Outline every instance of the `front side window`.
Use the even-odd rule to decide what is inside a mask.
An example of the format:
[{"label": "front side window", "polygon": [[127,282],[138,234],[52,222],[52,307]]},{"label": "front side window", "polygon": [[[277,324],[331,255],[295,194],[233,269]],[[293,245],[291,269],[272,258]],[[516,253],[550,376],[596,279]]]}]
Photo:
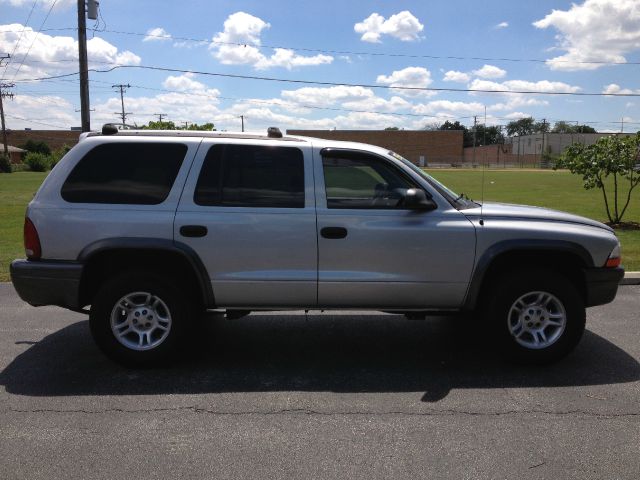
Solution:
[{"label": "front side window", "polygon": [[299,148],[246,145],[229,145],[219,144],[211,147],[206,156],[200,173],[194,195],[194,202],[199,205],[210,206],[293,208],[304,208],[304,162],[302,152]]},{"label": "front side window", "polygon": [[169,194],[188,149],[187,145],[174,143],[110,143],[97,146],[88,152],[74,168],[62,186],[61,194],[64,200],[75,203],[127,204],[151,205],[162,203]]},{"label": "front side window", "polygon": [[416,187],[394,167],[382,159],[373,156],[361,155],[352,155],[336,153],[335,156],[323,156],[323,167],[328,208],[359,209],[390,209],[401,208],[402,200],[407,189]]}]

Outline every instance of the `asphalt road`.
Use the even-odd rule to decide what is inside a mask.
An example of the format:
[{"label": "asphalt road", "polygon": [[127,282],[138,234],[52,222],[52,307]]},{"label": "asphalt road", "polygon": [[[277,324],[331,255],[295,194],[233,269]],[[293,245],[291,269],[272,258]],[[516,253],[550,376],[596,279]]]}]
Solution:
[{"label": "asphalt road", "polygon": [[640,286],[623,286],[614,304],[588,310],[588,330],[576,352],[560,363],[547,368],[527,368],[504,364],[483,344],[482,336],[463,319],[444,318],[410,321],[398,316],[345,313],[252,315],[240,320],[211,319],[203,331],[194,332],[200,340],[198,351],[171,368],[130,372],[107,361],[92,344],[85,316],[54,308],[32,308],[21,302],[9,284],[0,284],[0,479],[31,479],[226,478],[231,479],[320,478],[591,479],[639,479],[640,471]]}]

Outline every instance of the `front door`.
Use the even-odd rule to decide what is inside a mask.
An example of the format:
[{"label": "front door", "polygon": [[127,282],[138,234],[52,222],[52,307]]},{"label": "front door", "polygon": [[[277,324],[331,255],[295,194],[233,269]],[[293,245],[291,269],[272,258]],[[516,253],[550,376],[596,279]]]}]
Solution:
[{"label": "front door", "polygon": [[402,192],[410,188],[423,188],[389,159],[368,152],[332,150],[329,154],[316,157],[317,198],[319,264],[318,301],[320,307],[362,307],[380,309],[405,309],[454,308],[462,305],[475,257],[475,229],[466,217],[440,198],[437,209],[430,211],[409,210],[402,206]]}]

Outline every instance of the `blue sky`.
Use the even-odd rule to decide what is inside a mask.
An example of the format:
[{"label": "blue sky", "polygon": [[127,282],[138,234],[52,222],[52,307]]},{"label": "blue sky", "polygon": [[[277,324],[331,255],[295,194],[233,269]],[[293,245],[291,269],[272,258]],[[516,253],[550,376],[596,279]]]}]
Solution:
[{"label": "blue sky", "polygon": [[[449,119],[471,125],[474,115],[484,118],[486,106],[488,124],[503,124],[528,114],[539,119],[591,122],[600,131],[619,131],[622,117],[628,131],[640,129],[640,99],[633,97],[597,97],[419,91],[339,85],[358,84],[385,87],[402,87],[640,94],[638,66],[629,63],[640,62],[640,0],[536,1],[356,1],[290,2],[276,1],[204,1],[164,2],[101,0],[101,22],[88,21],[89,59],[94,69],[128,65],[108,73],[91,73],[92,128],[117,119],[121,101],[111,84],[132,84],[124,96],[129,123],[144,124],[162,112],[173,122],[214,122],[219,129],[238,130],[242,114],[248,130],[260,130],[272,124],[281,128],[383,128],[391,125],[413,130]],[[39,33],[53,0],[15,0],[0,0],[0,53],[15,53],[2,74],[3,82],[15,82],[15,99],[5,101],[9,128],[66,128],[79,125],[78,76],[40,81],[30,79],[77,72],[76,13],[74,0],[58,0]],[[332,87],[147,70],[139,66],[167,67],[180,70],[336,83]]]}]

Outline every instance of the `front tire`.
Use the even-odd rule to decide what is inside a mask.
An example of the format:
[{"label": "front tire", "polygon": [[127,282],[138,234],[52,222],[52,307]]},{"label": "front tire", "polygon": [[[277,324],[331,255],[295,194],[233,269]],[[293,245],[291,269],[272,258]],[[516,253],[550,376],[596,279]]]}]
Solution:
[{"label": "front tire", "polygon": [[495,293],[490,297],[485,310],[485,320],[490,323],[492,333],[500,348],[508,357],[524,363],[543,364],[559,360],[572,351],[581,339],[585,328],[586,316],[584,301],[574,284],[563,275],[552,270],[528,269],[522,271],[504,273],[490,287]]},{"label": "front tire", "polygon": [[89,320],[91,332],[96,343],[105,355],[116,362],[131,367],[147,367],[165,364],[174,357],[183,339],[185,331],[191,320],[192,310],[188,297],[166,276],[152,272],[135,272],[122,273],[107,280],[100,288],[93,301]]}]

